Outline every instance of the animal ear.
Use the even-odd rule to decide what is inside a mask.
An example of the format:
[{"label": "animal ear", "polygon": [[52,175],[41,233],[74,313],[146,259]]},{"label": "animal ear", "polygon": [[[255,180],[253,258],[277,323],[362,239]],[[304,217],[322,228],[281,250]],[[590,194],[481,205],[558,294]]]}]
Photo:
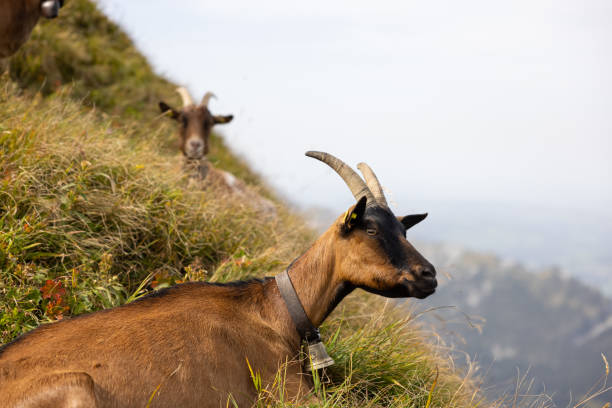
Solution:
[{"label": "animal ear", "polygon": [[179,112],[174,109],[164,102],[160,100],[159,105],[160,111],[163,113],[167,113],[169,117],[173,119],[177,119],[179,116]]},{"label": "animal ear", "polygon": [[213,116],[215,124],[223,124],[231,122],[233,118],[233,115],[216,115],[214,116]]},{"label": "animal ear", "polygon": [[367,198],[364,196],[359,200],[357,204],[350,208],[346,213],[344,218],[342,227],[344,232],[348,232],[352,230],[363,218],[365,211]]},{"label": "animal ear", "polygon": [[398,217],[399,221],[403,224],[406,229],[407,230],[424,220],[427,217],[428,213],[423,213],[425,214],[415,214],[402,217]]}]

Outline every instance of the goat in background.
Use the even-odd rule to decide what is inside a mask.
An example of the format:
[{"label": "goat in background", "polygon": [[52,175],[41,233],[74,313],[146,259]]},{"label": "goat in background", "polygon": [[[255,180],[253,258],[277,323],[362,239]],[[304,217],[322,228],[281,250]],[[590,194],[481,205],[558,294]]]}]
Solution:
[{"label": "goat in background", "polygon": [[230,123],[234,115],[213,115],[208,108],[208,104],[215,95],[207,91],[199,105],[195,105],[188,91],[180,86],[177,90],[183,101],[183,108],[179,110],[172,107],[163,101],[159,103],[160,110],[179,123],[179,133],[180,149],[184,157],[183,168],[195,183],[204,188],[212,187],[218,192],[234,196],[241,201],[266,215],[276,217],[276,207],[271,201],[266,199],[251,189],[242,181],[229,172],[216,168],[206,157],[210,150],[210,134],[214,125]]}]

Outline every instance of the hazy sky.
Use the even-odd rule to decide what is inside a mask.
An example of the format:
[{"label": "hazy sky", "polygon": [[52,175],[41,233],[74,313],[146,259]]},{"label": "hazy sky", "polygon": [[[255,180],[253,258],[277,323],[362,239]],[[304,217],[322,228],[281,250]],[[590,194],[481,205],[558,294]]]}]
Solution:
[{"label": "hazy sky", "polygon": [[411,233],[418,238],[456,242],[530,263],[557,264],[595,284],[610,284],[612,209],[612,4],[609,0],[505,1],[478,0],[400,1],[289,1],[99,0],[104,10],[125,28],[161,74],[187,87],[198,99],[209,89],[220,97],[209,104],[214,113],[234,113],[233,123],[217,127],[234,150],[241,154],[284,195],[304,207],[324,206],[339,214],[354,201],[344,183],[323,165],[302,155],[308,149],[329,151],[354,166],[364,160],[375,169],[398,213],[431,211],[430,218]]},{"label": "hazy sky", "polygon": [[[215,113],[235,113],[234,123],[219,128],[232,146],[287,195],[298,202],[336,207],[352,201],[340,181],[320,164],[302,156],[307,149],[327,150],[352,164],[367,160],[398,201],[415,196],[425,200],[487,200],[590,209],[611,213],[612,189],[610,184],[612,143],[612,2],[607,0],[525,1],[324,1],[290,2],[278,0],[261,1],[135,0],[101,0],[102,7],[126,28],[160,72],[187,86],[198,99],[206,90],[213,90],[220,98],[210,104]],[[407,203],[399,202],[400,209],[412,207]]]}]

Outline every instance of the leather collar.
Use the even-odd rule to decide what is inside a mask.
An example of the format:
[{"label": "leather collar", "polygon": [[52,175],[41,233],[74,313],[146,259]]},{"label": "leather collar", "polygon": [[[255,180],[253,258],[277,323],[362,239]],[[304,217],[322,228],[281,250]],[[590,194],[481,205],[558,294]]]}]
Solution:
[{"label": "leather collar", "polygon": [[299,334],[302,341],[309,343],[321,342],[319,331],[312,323],[308,317],[301,303],[288,274],[289,268],[274,277],[280,292],[295,326]]}]

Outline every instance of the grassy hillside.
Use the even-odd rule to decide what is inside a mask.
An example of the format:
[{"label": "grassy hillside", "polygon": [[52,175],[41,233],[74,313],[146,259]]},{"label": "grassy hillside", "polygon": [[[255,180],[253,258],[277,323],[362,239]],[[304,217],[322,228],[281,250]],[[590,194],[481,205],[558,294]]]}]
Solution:
[{"label": "grassy hillside", "polygon": [[[263,220],[239,202],[208,192],[190,189],[180,170],[173,125],[157,115],[156,104],[160,98],[179,103],[172,84],[156,75],[120,29],[104,17],[89,0],[71,0],[57,21],[42,23],[34,32],[31,40],[10,62],[10,73],[0,76],[0,343],[5,343],[40,324],[126,303],[150,291],[184,281],[224,281],[277,273],[315,238],[300,219],[281,206],[279,220]],[[411,316],[399,315],[382,299],[361,293],[350,296],[328,321],[322,331],[338,364],[330,372],[332,383],[316,390],[325,406],[371,407],[468,407],[485,405],[470,374],[457,371],[445,347],[422,329]],[[213,161],[265,191],[257,176],[216,137],[213,141]],[[262,390],[262,398],[272,395],[276,405],[284,406],[274,390]],[[487,406],[504,405],[501,399]]]}]

